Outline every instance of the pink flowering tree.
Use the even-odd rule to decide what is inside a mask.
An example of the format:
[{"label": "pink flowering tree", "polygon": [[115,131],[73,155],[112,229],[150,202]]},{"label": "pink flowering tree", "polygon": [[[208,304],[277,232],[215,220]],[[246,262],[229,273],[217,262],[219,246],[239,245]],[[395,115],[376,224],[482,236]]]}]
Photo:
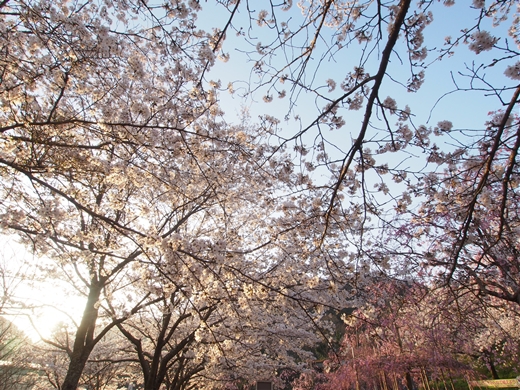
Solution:
[{"label": "pink flowering tree", "polygon": [[467,290],[465,295],[453,295],[461,291],[424,285],[408,281],[375,279],[372,287],[366,290],[365,302],[350,316],[345,318],[345,336],[339,349],[331,351],[329,359],[324,362],[324,369],[305,372],[294,383],[296,389],[342,389],[375,388],[387,389],[427,387],[433,382],[450,387],[456,379],[476,379],[486,376],[496,378],[516,376],[515,368],[518,360],[518,346],[517,325],[520,317],[514,303],[506,303],[493,297],[494,302],[484,302]]},{"label": "pink flowering tree", "polygon": [[[364,304],[352,315],[344,318],[346,330],[341,346],[338,351],[331,351],[323,372],[306,373],[295,381],[296,389],[351,389],[368,388],[395,389],[404,387],[412,389],[422,386],[426,388],[430,381],[444,382],[447,386],[455,378],[465,377],[473,372],[472,367],[464,362],[463,356],[468,356],[469,348],[474,348],[474,339],[479,333],[468,321],[475,321],[477,317],[461,317],[449,304],[448,296],[444,296],[444,290],[429,291],[427,287],[416,283],[396,280],[376,279],[367,293]],[[481,316],[480,322],[487,317]]]}]

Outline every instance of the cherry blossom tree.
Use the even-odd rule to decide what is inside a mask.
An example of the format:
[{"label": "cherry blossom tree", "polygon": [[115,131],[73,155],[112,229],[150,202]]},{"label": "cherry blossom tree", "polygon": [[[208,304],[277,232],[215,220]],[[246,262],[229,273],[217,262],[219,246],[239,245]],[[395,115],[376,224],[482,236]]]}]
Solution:
[{"label": "cherry blossom tree", "polygon": [[[93,350],[112,329],[119,328],[135,348],[151,388],[171,380],[166,366],[179,374],[186,347],[195,345],[214,359],[203,367],[207,379],[230,380],[217,369],[263,365],[268,355],[284,364],[292,359],[278,347],[298,338],[314,340],[310,324],[320,331],[320,319],[328,308],[341,309],[374,284],[374,274],[411,274],[472,294],[519,303],[517,160],[520,126],[514,113],[519,101],[519,20],[513,0],[473,1],[464,8],[474,19],[462,19],[457,35],[437,41],[432,27],[435,16],[460,6],[453,1],[316,1],[271,3],[267,10],[254,10],[247,1],[219,1],[230,17],[213,31],[197,29],[197,15],[204,12],[197,1],[157,3],[131,0],[75,2],[0,1],[0,224],[8,233],[14,232],[39,256],[53,260],[40,266],[42,274],[65,280],[86,300],[84,315],[76,324],[71,343],[48,342],[68,355],[69,367],[59,387],[74,390]],[[460,52],[470,53],[473,64],[452,73],[453,90],[440,92],[439,101],[464,90],[494,97],[485,130],[469,130],[442,116],[433,127],[415,113],[421,110],[403,95],[418,96],[430,69]],[[287,100],[287,119],[294,117],[298,130],[290,133],[275,115],[263,115],[258,126],[228,124],[218,103],[221,82],[210,80],[216,59],[233,60],[226,46],[230,42],[254,64],[245,91],[233,83],[227,88],[270,102],[276,97]],[[329,63],[344,60],[346,53],[355,59],[336,79]],[[297,111],[310,96],[316,107],[315,115]],[[141,349],[135,331],[143,325],[149,344]],[[246,360],[239,360],[238,345],[251,352]],[[244,338],[240,341],[222,329],[224,324]],[[158,358],[167,349],[172,360]],[[154,351],[158,359],[146,357],[145,351]],[[261,329],[277,329],[269,336]]]},{"label": "cherry blossom tree", "polygon": [[[218,305],[192,308],[193,300],[186,300],[180,287],[176,287],[168,296],[163,296],[160,302],[156,305],[140,312],[125,324],[118,324],[118,328],[131,345],[126,351],[127,358],[140,365],[141,374],[137,381],[142,382],[145,389],[158,389],[165,384],[167,389],[182,389],[201,371],[205,368],[205,357],[196,355],[197,343],[200,339],[201,326],[207,326],[212,323],[208,319],[216,309]],[[195,313],[199,318],[193,319]]]},{"label": "cherry blossom tree", "polygon": [[[122,166],[110,150],[106,161],[99,167],[97,156],[100,151],[82,153],[90,164],[71,167],[66,172],[54,171],[45,179],[53,182],[52,187],[34,174],[28,175],[33,181],[33,193],[21,180],[16,191],[12,188],[4,203],[24,217],[15,220],[12,213],[5,215],[7,228],[19,231],[38,254],[53,260],[53,264],[41,268],[49,276],[68,280],[87,301],[85,311],[69,345],[45,340],[58,348],[63,348],[70,358],[70,365],[61,387],[76,386],[93,349],[110,330],[147,306],[163,299],[154,292],[164,287],[156,276],[169,275],[168,289],[174,291],[179,285],[183,294],[196,303],[190,309],[197,318],[221,299],[228,299],[236,288],[251,289],[251,298],[270,291],[286,300],[296,300],[303,306],[322,304],[322,299],[313,298],[309,293],[319,287],[311,268],[302,270],[293,292],[283,294],[284,285],[279,280],[286,279],[285,285],[295,282],[283,276],[285,269],[277,268],[276,261],[285,262],[289,268],[296,258],[287,257],[277,260],[275,247],[259,233],[270,225],[271,218],[263,212],[275,213],[276,209],[262,209],[254,226],[246,225],[255,209],[259,189],[245,161],[238,166],[231,165],[242,152],[223,149],[222,145],[215,150],[212,145],[208,150],[202,143],[191,147],[212,158],[212,164],[226,172],[233,179],[229,181],[207,168],[197,174],[196,168],[203,158],[189,162],[184,155],[179,161],[168,149],[168,160],[156,166],[148,165],[139,172],[139,179],[146,180],[146,187],[137,182],[137,171],[132,172],[139,159],[135,157],[130,166]],[[268,310],[257,315],[271,326],[277,323]],[[243,171],[253,193],[248,193],[238,184]],[[272,186],[265,177],[256,177],[264,185]],[[216,175],[213,187],[209,186],[209,175]],[[238,276],[249,283],[245,288]],[[13,200],[19,197],[24,199],[24,204]],[[187,164],[186,168],[178,167],[176,163]],[[289,310],[283,319],[288,322]],[[239,306],[248,305],[245,299]],[[143,289],[135,288],[142,284]]]},{"label": "cherry blossom tree", "polygon": [[[516,259],[516,212],[518,133],[519,72],[520,67],[518,3],[511,1],[421,1],[416,3],[404,0],[387,2],[373,1],[302,1],[295,5],[287,1],[257,10],[247,2],[220,2],[229,10],[229,21],[221,35],[222,39],[233,30],[248,43],[239,46],[253,65],[244,94],[254,99],[263,96],[266,103],[279,98],[287,100],[287,129],[292,126],[292,118],[296,117],[297,132],[282,129],[277,133],[281,145],[291,145],[297,154],[308,155],[301,165],[310,171],[323,167],[329,171],[328,192],[323,200],[327,205],[324,237],[330,224],[348,218],[345,234],[360,259],[369,259],[372,267],[381,267],[390,253],[395,253],[396,262],[410,263],[421,242],[434,241],[429,251],[436,259],[430,263],[443,271],[444,281],[453,280],[458,272],[468,276],[483,292],[500,296],[509,301],[518,301],[518,265],[515,259],[499,265],[503,258]],[[486,107],[491,113],[488,123],[475,124],[470,120],[472,105],[456,104],[456,111],[441,113],[435,108],[454,95],[486,97]],[[433,88],[421,94],[423,84],[428,84],[428,77],[451,80],[443,91]],[[400,235],[414,236],[418,241],[403,240],[384,249],[381,243]],[[442,36],[439,27],[434,28],[438,16],[451,21],[441,27],[458,35]],[[297,111],[308,99],[317,106],[312,117],[307,110]],[[442,74],[437,72],[445,62],[455,67]],[[507,273],[499,283],[497,287],[493,274]],[[282,125],[280,121],[268,114],[264,119]],[[494,271],[484,273],[485,264],[493,264]],[[401,228],[411,220],[416,227]],[[466,19],[453,13],[472,15]],[[425,233],[436,231],[433,239]],[[232,89],[237,91],[240,83],[236,82]],[[425,116],[422,107],[429,102]],[[225,42],[220,50],[226,55]],[[494,222],[488,225],[488,213]],[[454,61],[461,55],[465,61]],[[233,38],[236,47],[240,39]]]},{"label": "cherry blossom tree", "polygon": [[[197,2],[159,8],[142,2],[95,2],[66,4],[45,1],[23,2],[1,2],[2,28],[1,138],[0,165],[2,199],[0,216],[3,229],[16,233],[36,255],[50,260],[35,265],[45,277],[67,281],[86,302],[82,317],[74,323],[70,341],[44,340],[68,355],[68,369],[55,382],[62,389],[75,389],[95,347],[115,328],[126,329],[123,323],[130,317],[161,301],[179,289],[190,303],[176,308],[176,316],[189,306],[189,317],[203,322],[211,319],[204,316],[216,313],[235,327],[249,327],[248,337],[254,338],[253,329],[279,327],[279,343],[286,342],[282,330],[291,321],[302,340],[313,335],[305,324],[316,324],[324,306],[336,304],[342,295],[326,296],[320,292],[334,290],[337,279],[345,276],[338,268],[336,277],[321,276],[339,251],[337,244],[321,250],[312,237],[322,230],[311,223],[321,206],[319,190],[309,199],[307,176],[294,171],[291,156],[265,142],[272,128],[251,129],[247,125],[231,126],[221,120],[216,95],[217,82],[202,86],[203,74],[212,66],[220,40],[195,28]],[[221,313],[213,308],[226,298],[229,312]],[[275,347],[270,338],[255,337],[268,350]],[[259,346],[252,356],[264,361],[266,353]],[[250,326],[239,320],[256,317]]]},{"label": "cherry blossom tree", "polygon": [[520,273],[518,233],[518,169],[516,159],[518,148],[518,130],[520,123],[516,116],[501,111],[493,114],[482,137],[473,145],[459,149],[452,154],[437,153],[437,163],[446,170],[438,174],[428,176],[419,187],[427,199],[412,219],[406,234],[420,236],[429,245],[420,264],[436,266],[445,281],[456,280],[457,288],[474,290],[479,294],[492,296],[508,302],[519,303],[520,291],[519,279]]},{"label": "cherry blossom tree", "polygon": [[[235,226],[240,235],[227,234],[227,242],[222,242],[220,230],[207,230],[212,224],[206,221],[194,229],[194,236],[189,236],[190,230],[183,229],[160,247],[150,248],[147,254],[155,260],[146,268],[146,275],[132,288],[142,291],[151,291],[154,303],[117,327],[133,345],[134,355],[141,368],[145,388],[157,389],[163,384],[172,389],[194,384],[201,388],[212,383],[244,381],[262,375],[269,376],[282,367],[299,370],[314,358],[308,348],[317,342],[327,324],[320,322],[328,307],[335,307],[350,294],[338,292],[334,281],[316,274],[315,268],[326,270],[324,259],[332,259],[335,251],[321,252],[312,244],[305,245],[303,238],[313,234],[308,220],[320,209],[307,198],[307,191],[301,195],[291,194],[290,200],[281,203],[272,211],[267,206],[260,209],[274,214],[270,217],[258,213],[262,223],[253,225],[253,230],[248,226],[254,202],[258,202],[256,191],[245,214],[241,212],[226,220],[229,228]],[[259,246],[257,241],[264,229],[270,239]],[[268,191],[263,194],[267,203],[273,203]],[[248,193],[241,187],[240,198],[246,199]],[[316,228],[314,233],[317,240],[322,229]],[[114,316],[118,309],[112,305],[110,309]],[[237,204],[239,198],[233,198],[233,205]],[[233,207],[226,210],[232,215]]]},{"label": "cherry blossom tree", "polygon": [[[113,326],[148,302],[146,293],[136,299],[136,304],[116,318],[106,318],[96,334],[101,301],[120,290],[121,283],[132,283],[136,278],[125,279],[126,268],[145,254],[147,246],[176,234],[181,226],[199,212],[218,203],[219,191],[213,184],[216,177],[208,177],[207,159],[219,151],[218,140],[228,147],[239,144],[218,136],[219,128],[211,126],[215,94],[197,89],[199,73],[211,63],[210,36],[196,30],[193,24],[194,15],[185,8],[172,10],[173,16],[157,16],[157,10],[140,3],[76,4],[4,2],[2,6],[2,156],[2,226],[19,232],[38,255],[52,257],[56,264],[50,272],[61,272],[62,277],[68,278],[87,299],[84,315],[77,327],[74,342],[66,348],[71,363],[60,388],[75,389],[88,358],[94,347]],[[194,59],[194,63],[176,61],[180,53]],[[191,143],[200,130],[202,143]],[[200,124],[193,124],[202,114],[207,119]],[[112,30],[113,16],[118,19],[118,27]],[[132,14],[138,15],[140,20],[133,25]],[[197,44],[192,44],[193,37],[200,37]],[[181,24],[172,28],[173,19]],[[223,162],[214,158],[215,167]],[[179,100],[193,104],[178,104]]]},{"label": "cherry blossom tree", "polygon": [[[135,382],[135,371],[132,359],[129,358],[125,349],[127,345],[126,340],[120,336],[117,330],[112,330],[97,344],[90,355],[77,385],[87,388],[109,390],[121,388],[125,384]],[[39,368],[42,377],[46,378],[43,388],[53,388],[60,389],[67,372],[67,364],[69,359],[65,350],[74,338],[74,330],[63,323],[57,325],[51,337],[54,345],[40,341],[33,346],[34,354],[33,361]]]},{"label": "cherry blossom tree", "polygon": [[464,295],[456,295],[462,291],[455,289],[440,288],[410,281],[388,280],[388,278],[373,278],[374,284],[363,299],[364,303],[352,315],[343,318],[345,322],[345,336],[339,349],[331,352],[329,357],[324,363],[324,370],[307,371],[293,383],[296,389],[341,389],[374,388],[387,389],[429,387],[433,383],[451,387],[456,380],[477,379],[487,376],[495,379],[514,376],[518,358],[518,346],[517,325],[520,318],[515,304],[491,297],[492,302],[482,302],[481,298],[466,290]]},{"label": "cherry blossom tree", "polygon": [[[294,5],[290,0],[257,11],[246,2],[221,2],[229,11],[229,19],[225,29],[220,34],[222,41],[232,29],[245,38],[251,50],[241,46],[254,66],[246,94],[263,93],[269,102],[276,97],[289,98],[288,112],[300,116],[296,107],[306,92],[314,97],[318,114],[310,123],[303,123],[300,131],[283,141],[296,143],[307,132],[315,131],[314,145],[294,147],[298,151],[317,151],[313,165],[328,165],[336,180],[331,203],[333,207],[336,194],[342,192],[342,185],[347,186],[352,175],[375,168],[384,171],[380,164],[390,163],[380,155],[389,152],[397,152],[410,146],[425,147],[431,131],[415,124],[412,101],[398,104],[395,97],[383,95],[390,90],[385,84],[390,84],[396,95],[401,95],[395,90],[402,88],[410,93],[418,93],[428,71],[440,62],[456,55],[459,50],[477,63],[473,68],[452,70],[461,71],[460,80],[454,80],[455,91],[463,91],[462,82],[466,77],[476,82],[469,89],[496,95],[495,105],[516,105],[515,93],[518,77],[518,18],[514,13],[518,4],[511,1],[474,1],[463,6],[473,18],[459,19],[462,24],[456,27],[460,35],[455,37],[432,36],[439,33],[431,27],[437,13],[450,18],[450,12],[459,12],[454,1],[393,1],[384,3],[368,1],[356,2],[304,1]],[[337,68],[338,78],[322,79],[323,74],[331,74],[326,62],[347,60],[346,53],[354,59],[352,69]],[[325,128],[338,129],[351,134],[352,144],[339,145],[323,132]],[[350,130],[354,124],[346,125],[344,118],[350,111],[362,110],[359,131]],[[345,153],[317,153],[318,149],[335,147]],[[439,131],[451,131],[450,122],[440,122]],[[396,60],[407,69],[403,72],[391,64]],[[487,63],[490,57],[487,52],[493,53],[494,59]],[[367,197],[373,189],[366,186]],[[234,39],[233,44],[237,45],[241,40]],[[226,44],[220,49],[224,55]],[[363,150],[372,146],[374,151]]]},{"label": "cherry blossom tree", "polygon": [[[329,388],[339,385],[347,388],[372,386],[393,388],[396,383],[403,383],[409,390],[414,388],[414,377],[418,372],[422,373],[427,366],[431,371],[439,366],[437,359],[446,359],[448,355],[437,352],[437,345],[428,343],[423,337],[427,335],[423,327],[427,321],[424,317],[424,310],[419,310],[415,304],[424,294],[420,286],[405,282],[382,280],[374,283],[371,289],[373,296],[350,320],[340,353],[331,363],[340,367],[329,378]],[[338,365],[342,361],[349,361],[346,365]],[[369,375],[371,371],[377,375]],[[436,335],[436,330],[431,332]]]},{"label": "cherry blossom tree", "polygon": [[297,389],[348,389],[369,388],[392,389],[404,388],[413,389],[420,386],[428,389],[429,381],[448,382],[474,373],[473,368],[462,358],[477,348],[474,340],[484,328],[472,326],[488,316],[477,316],[477,312],[471,312],[472,317],[468,316],[468,311],[477,306],[467,305],[465,314],[456,311],[452,300],[447,303],[444,290],[430,290],[424,285],[410,281],[391,280],[374,277],[372,287],[367,289],[368,296],[364,298],[365,303],[349,316],[344,316],[345,326],[345,336],[339,349],[331,352],[329,357],[324,363],[325,371],[305,373],[294,383]]},{"label": "cherry blossom tree", "polygon": [[[263,328],[260,311],[256,312],[255,316],[247,315],[239,305],[233,308],[227,306],[231,303],[218,296],[218,292],[205,288],[204,293],[211,297],[211,305],[197,306],[197,298],[193,296],[187,299],[180,288],[170,293],[169,299],[164,299],[160,307],[151,307],[148,311],[140,313],[125,323],[118,326],[122,333],[131,343],[134,351],[127,352],[141,367],[143,385],[145,389],[159,389],[162,385],[169,389],[181,389],[191,385],[201,388],[220,382],[230,382],[258,375],[268,375],[280,365],[298,367],[294,359],[298,356],[299,360],[311,360],[308,352],[301,351],[302,345],[316,339],[306,321],[301,321],[303,327],[309,330],[293,329],[286,324],[283,328],[275,323],[273,308],[262,306],[264,312],[263,317],[271,318],[270,328]],[[254,303],[249,298],[247,306],[252,307]],[[286,356],[290,347],[292,357]],[[226,293],[228,300],[232,291]],[[238,313],[231,317],[232,310]],[[236,300],[245,299],[234,296]]]}]

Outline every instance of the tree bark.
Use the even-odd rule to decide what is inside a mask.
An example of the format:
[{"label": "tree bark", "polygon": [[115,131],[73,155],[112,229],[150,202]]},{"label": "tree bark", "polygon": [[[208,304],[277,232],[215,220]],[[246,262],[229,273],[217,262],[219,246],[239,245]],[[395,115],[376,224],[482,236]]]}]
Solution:
[{"label": "tree bark", "polygon": [[488,359],[489,368],[493,379],[500,379],[500,378],[497,371],[492,358],[491,355]]},{"label": "tree bark", "polygon": [[86,305],[80,325],[76,332],[73,348],[69,355],[70,361],[66,376],[61,387],[62,390],[76,390],[78,386],[80,379],[87,361],[95,345],[94,338],[94,333],[98,316],[98,310],[97,306],[104,282],[94,277],[91,281],[89,288],[89,293]]},{"label": "tree bark", "polygon": [[414,390],[414,384],[413,379],[410,372],[408,370],[405,375],[407,387],[410,390]]}]

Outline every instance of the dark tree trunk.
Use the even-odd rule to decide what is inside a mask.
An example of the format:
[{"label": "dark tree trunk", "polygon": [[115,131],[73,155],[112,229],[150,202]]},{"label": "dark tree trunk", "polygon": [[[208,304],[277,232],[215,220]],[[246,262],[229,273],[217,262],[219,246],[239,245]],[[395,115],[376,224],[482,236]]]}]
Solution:
[{"label": "dark tree trunk", "polygon": [[483,353],[482,357],[485,363],[491,374],[493,379],[500,379],[494,363],[493,355],[492,351],[486,349],[486,350],[483,351]]},{"label": "dark tree trunk", "polygon": [[494,379],[500,379],[497,371],[492,358],[490,357],[488,361],[489,363],[489,368],[491,372],[493,380]]},{"label": "dark tree trunk", "polygon": [[408,389],[410,390],[414,390],[414,384],[412,376],[410,372],[406,372],[406,376],[405,374],[406,380],[406,384]]},{"label": "dark tree trunk", "polygon": [[88,299],[86,305],[80,325],[76,332],[72,351],[69,356],[70,361],[66,376],[61,387],[62,390],[76,390],[87,361],[95,345],[94,336],[95,329],[98,316],[98,310],[97,306],[104,281],[98,281],[97,278],[93,278],[90,283]]}]

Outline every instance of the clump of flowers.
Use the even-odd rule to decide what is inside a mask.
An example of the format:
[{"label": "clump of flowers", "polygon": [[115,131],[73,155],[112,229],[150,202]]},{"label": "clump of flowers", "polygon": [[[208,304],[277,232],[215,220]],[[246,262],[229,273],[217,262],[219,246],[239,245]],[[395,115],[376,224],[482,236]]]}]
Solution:
[{"label": "clump of flowers", "polygon": [[477,8],[478,9],[484,8],[485,6],[485,0],[473,0],[473,7]]},{"label": "clump of flowers", "polygon": [[513,65],[507,67],[504,73],[506,76],[514,80],[520,80],[520,60]]},{"label": "clump of flowers", "polygon": [[493,46],[498,40],[498,39],[492,36],[489,32],[485,31],[477,31],[470,36],[472,41],[469,45],[469,49],[473,51],[478,54],[483,51],[487,51],[491,50]]}]

